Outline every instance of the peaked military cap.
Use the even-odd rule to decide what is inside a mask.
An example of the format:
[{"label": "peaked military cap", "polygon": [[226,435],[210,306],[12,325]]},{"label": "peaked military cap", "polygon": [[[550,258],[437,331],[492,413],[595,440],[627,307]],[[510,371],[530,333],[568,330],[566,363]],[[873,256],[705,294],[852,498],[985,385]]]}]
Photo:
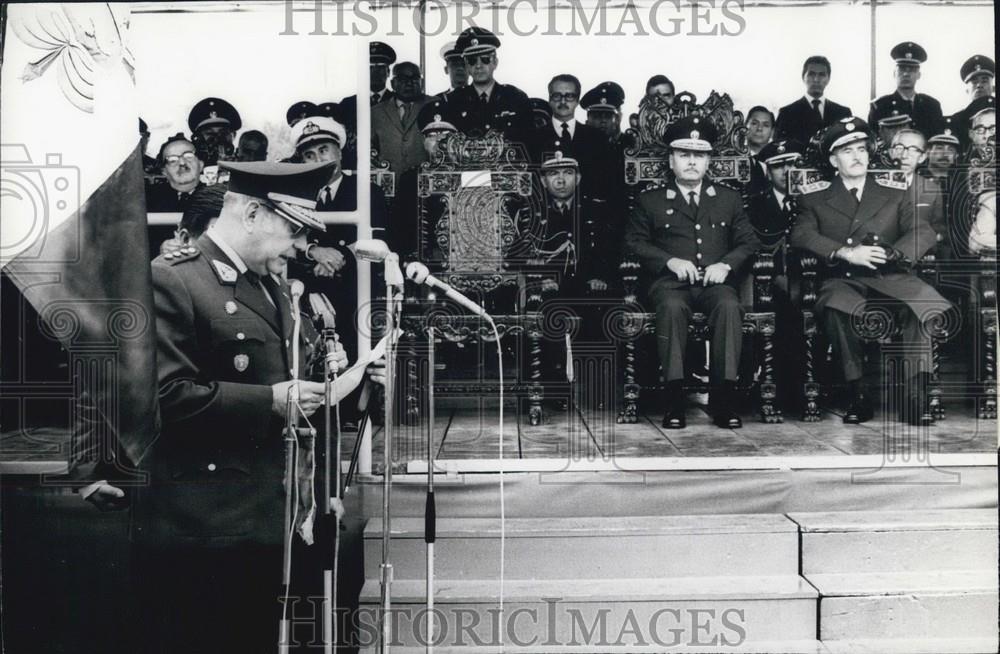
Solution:
[{"label": "peaked military cap", "polygon": [[436,100],[423,106],[417,115],[417,125],[423,134],[428,134],[436,132],[456,132],[457,130],[454,124],[450,120],[447,103],[440,100]]},{"label": "peaked military cap", "polygon": [[849,117],[840,120],[827,128],[823,135],[821,144],[823,153],[828,156],[837,148],[850,143],[861,140],[871,140],[871,134],[867,123],[859,118],[855,117]]},{"label": "peaked military cap", "polygon": [[565,168],[579,169],[579,165],[577,160],[573,158],[564,156],[561,151],[555,151],[553,156],[544,161],[541,167],[543,171]]},{"label": "peaked military cap", "polygon": [[530,98],[529,101],[533,112],[537,114],[544,114],[547,118],[551,118],[552,114],[551,106],[549,105],[548,101],[540,98]]},{"label": "peaked military cap", "polygon": [[958,148],[960,144],[959,138],[955,135],[955,127],[953,123],[953,117],[949,116],[944,118],[942,127],[940,132],[928,138],[928,145],[941,144],[951,145]]},{"label": "peaked military cap", "polygon": [[968,117],[969,124],[963,127],[969,127],[974,118],[985,111],[991,110],[995,110],[995,98],[992,96],[988,96],[978,98],[971,102],[966,109],[966,114]]},{"label": "peaked military cap", "polygon": [[369,43],[369,63],[373,65],[377,64],[390,65],[396,62],[396,53],[394,49],[386,43],[379,41],[373,41]]},{"label": "peaked military cap", "polygon": [[806,148],[800,141],[790,139],[769,143],[762,148],[757,156],[758,160],[763,162],[767,165],[775,165],[796,160],[802,157]]},{"label": "peaked military cap", "polygon": [[969,82],[972,77],[981,73],[986,73],[991,77],[995,77],[995,62],[990,58],[984,55],[973,55],[961,66],[960,73],[963,82]]},{"label": "peaked military cap", "polygon": [[625,99],[625,93],[621,86],[614,82],[607,81],[599,84],[595,87],[584,94],[580,101],[581,106],[587,111],[604,109],[605,110],[619,111]]},{"label": "peaked military cap", "polygon": [[272,162],[241,162],[219,161],[220,168],[230,172],[229,191],[246,195],[267,201],[280,215],[294,224],[316,230],[325,231],[324,223],[315,216],[316,198],[319,191],[328,181],[334,162],[311,163],[307,164]]},{"label": "peaked military cap", "polygon": [[907,114],[898,112],[898,110],[893,110],[891,115],[878,119],[878,127],[900,127],[912,124],[913,120],[912,117]]},{"label": "peaked military cap", "polygon": [[462,52],[457,49],[457,41],[449,41],[441,48],[440,53],[441,58],[447,61],[450,59],[462,59]]},{"label": "peaked military cap", "polygon": [[711,152],[713,144],[717,137],[717,131],[713,123],[704,117],[696,116],[688,116],[678,120],[667,128],[666,141],[671,149],[701,152]]},{"label": "peaked military cap", "polygon": [[493,33],[489,30],[481,27],[474,26],[468,28],[461,33],[457,39],[455,48],[464,56],[492,53],[501,45],[500,39]]},{"label": "peaked military cap", "polygon": [[189,129],[193,133],[204,127],[219,125],[229,126],[234,132],[242,126],[240,115],[233,105],[221,98],[209,97],[197,102],[189,113],[188,122]]},{"label": "peaked military cap", "polygon": [[290,106],[286,112],[286,123],[291,126],[298,121],[311,116],[320,115],[319,107],[314,103],[307,101],[299,101]]},{"label": "peaked military cap", "polygon": [[924,48],[912,41],[907,41],[896,45],[891,51],[890,55],[897,64],[908,64],[918,66],[927,61],[928,56]]},{"label": "peaked military cap", "polygon": [[343,125],[331,118],[324,116],[311,116],[296,123],[291,130],[291,137],[297,149],[309,144],[324,141],[331,141],[341,148],[346,142],[346,130]]},{"label": "peaked military cap", "polygon": [[328,117],[333,119],[339,123],[345,124],[344,115],[344,110],[340,103],[331,101],[319,104],[315,115]]}]

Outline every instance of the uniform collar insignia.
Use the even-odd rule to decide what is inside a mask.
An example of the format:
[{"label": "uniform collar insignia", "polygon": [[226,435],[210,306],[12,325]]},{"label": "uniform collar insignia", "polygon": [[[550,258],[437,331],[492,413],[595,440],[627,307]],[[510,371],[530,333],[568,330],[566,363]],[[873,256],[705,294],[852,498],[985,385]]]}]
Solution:
[{"label": "uniform collar insignia", "polygon": [[227,264],[217,260],[213,259],[212,263],[221,281],[225,283],[235,283],[238,277],[238,271]]},{"label": "uniform collar insignia", "polygon": [[676,191],[673,189],[667,189],[666,194],[667,199],[669,200],[673,200],[677,195]]},{"label": "uniform collar insignia", "polygon": [[716,194],[716,190],[715,192],[714,186],[708,186],[705,191],[706,195],[710,197],[714,197]]}]

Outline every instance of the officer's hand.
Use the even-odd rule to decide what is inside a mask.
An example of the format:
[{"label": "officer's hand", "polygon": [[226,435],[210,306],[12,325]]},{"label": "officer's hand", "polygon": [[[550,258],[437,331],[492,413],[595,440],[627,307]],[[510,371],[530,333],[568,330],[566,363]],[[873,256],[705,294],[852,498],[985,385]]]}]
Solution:
[{"label": "officer's hand", "polygon": [[886,263],[886,254],[884,249],[880,246],[874,246],[858,245],[853,247],[842,250],[842,255],[845,260],[854,265],[863,266],[874,270],[877,266]]},{"label": "officer's hand", "polygon": [[667,261],[667,268],[676,275],[680,281],[685,281],[691,284],[697,283],[699,279],[699,273],[695,264],[690,261],[674,257]]},{"label": "officer's hand", "polygon": [[[330,274],[321,276],[331,276],[342,268],[346,262],[345,256],[338,249],[327,247],[314,246],[309,249],[309,256],[313,258],[317,263],[316,269],[323,268]],[[320,275],[320,273],[314,271],[315,274]]]},{"label": "officer's hand", "polygon": [[282,417],[287,417],[287,402],[291,392],[292,401],[296,401],[303,414],[307,416],[311,415],[323,404],[325,387],[323,383],[298,380],[291,380],[272,385],[272,411]]},{"label": "officer's hand", "polygon": [[592,292],[597,292],[606,291],[608,287],[607,283],[604,281],[596,278],[594,279],[588,280],[589,290]]},{"label": "officer's hand", "polygon": [[707,286],[716,284],[720,284],[724,282],[730,271],[730,267],[726,264],[721,262],[717,262],[706,267],[703,280],[703,286]]},{"label": "officer's hand", "polygon": [[331,508],[334,512],[338,520],[343,520],[346,510],[342,500],[331,496],[330,500],[330,504]]},{"label": "officer's hand", "polygon": [[383,357],[369,364],[366,369],[366,372],[372,381],[384,387],[386,384],[386,365],[385,358]]},{"label": "officer's hand", "polygon": [[542,281],[541,290],[544,293],[558,292],[558,284],[554,280],[550,279],[546,279]]},{"label": "officer's hand", "polygon": [[336,339],[333,353],[334,355],[333,361],[336,371],[339,372],[345,370],[348,366],[348,358],[341,343]]},{"label": "officer's hand", "polygon": [[332,270],[327,266],[323,264],[317,263],[313,268],[311,272],[314,276],[319,277],[331,278],[336,276],[336,272]]},{"label": "officer's hand", "polygon": [[86,501],[98,508],[101,512],[119,511],[128,508],[128,502],[122,489],[103,483],[98,486],[91,494],[87,496]]}]

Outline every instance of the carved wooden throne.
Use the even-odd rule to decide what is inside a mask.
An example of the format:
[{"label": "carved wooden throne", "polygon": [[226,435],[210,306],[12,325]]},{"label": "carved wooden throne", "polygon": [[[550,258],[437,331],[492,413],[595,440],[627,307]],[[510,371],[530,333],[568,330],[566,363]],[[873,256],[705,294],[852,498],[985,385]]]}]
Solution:
[{"label": "carved wooden throne", "polygon": [[[494,319],[504,351],[504,392],[528,397],[530,424],[537,425],[542,421],[541,344],[542,338],[540,276],[532,272],[533,240],[524,237],[539,210],[532,170],[520,148],[504,140],[500,134],[492,132],[476,139],[453,133],[440,141],[435,156],[421,167],[417,182],[419,210],[420,257],[437,277],[484,306]],[[497,378],[485,379],[481,373],[496,361],[494,333],[485,320],[465,313],[456,305],[439,303],[432,312],[409,316],[403,320],[404,337],[415,343],[426,341],[428,323],[433,325],[439,340],[463,347],[469,342],[487,347],[476,360],[468,349],[456,353],[453,373],[479,371],[481,376],[457,381],[447,371],[435,384],[436,393],[470,396],[492,394],[498,389]],[[411,407],[419,406],[413,397],[407,398]]]},{"label": "carved wooden throne", "polygon": [[[668,127],[678,119],[694,114],[711,121],[717,130],[718,138],[713,144],[715,153],[710,161],[708,175],[714,182],[740,190],[739,185],[750,182],[751,162],[746,145],[746,129],[742,113],[735,110],[730,96],[712,91],[704,104],[698,104],[695,96],[688,92],[678,93],[672,106],[657,96],[643,98],[637,114],[631,116],[627,138],[632,142],[625,152],[624,170],[629,212],[633,209],[640,193],[650,186],[664,182],[669,174],[668,147],[665,138]],[[776,393],[773,341],[775,326],[771,287],[774,265],[772,253],[758,252],[754,258],[749,285],[741,292],[745,313],[743,324],[743,335],[754,337],[755,355],[761,366],[759,382],[761,420],[767,423],[782,423],[781,411],[775,406]],[[639,264],[627,257],[622,264],[625,308],[616,327],[624,350],[624,405],[618,416],[618,422],[637,423],[641,385],[637,373],[637,342],[641,336],[655,334],[655,314],[645,311],[639,304]],[[701,341],[708,337],[707,315],[694,312],[689,327],[690,338]]]}]

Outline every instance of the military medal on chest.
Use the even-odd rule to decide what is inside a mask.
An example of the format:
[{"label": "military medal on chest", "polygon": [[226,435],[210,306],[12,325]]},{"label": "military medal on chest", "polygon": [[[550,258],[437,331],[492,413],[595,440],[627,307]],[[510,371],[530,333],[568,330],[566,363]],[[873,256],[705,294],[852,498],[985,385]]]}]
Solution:
[{"label": "military medal on chest", "polygon": [[239,372],[245,372],[249,366],[250,360],[248,355],[240,353],[236,355],[233,360],[235,369]]}]

